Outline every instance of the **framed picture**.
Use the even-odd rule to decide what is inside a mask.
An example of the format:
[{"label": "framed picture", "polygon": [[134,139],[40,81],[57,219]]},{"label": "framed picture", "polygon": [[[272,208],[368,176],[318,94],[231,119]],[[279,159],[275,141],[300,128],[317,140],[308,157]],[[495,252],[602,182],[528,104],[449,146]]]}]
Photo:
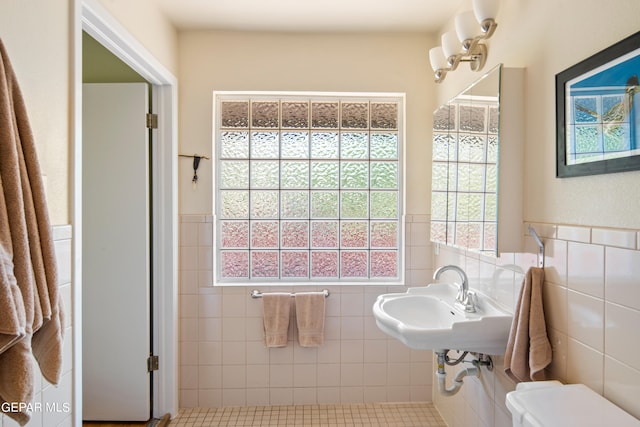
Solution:
[{"label": "framed picture", "polygon": [[556,87],[557,177],[570,177],[627,171],[640,169],[640,31],[590,57],[556,75]]}]

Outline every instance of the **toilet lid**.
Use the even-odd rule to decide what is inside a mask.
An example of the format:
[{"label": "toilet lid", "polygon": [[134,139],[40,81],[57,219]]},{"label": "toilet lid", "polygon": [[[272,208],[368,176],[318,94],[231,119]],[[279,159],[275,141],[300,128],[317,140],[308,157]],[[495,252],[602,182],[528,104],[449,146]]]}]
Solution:
[{"label": "toilet lid", "polygon": [[584,427],[621,426],[640,426],[640,421],[582,384],[543,388],[510,392],[507,396],[507,405],[523,426],[528,427],[579,426]]}]

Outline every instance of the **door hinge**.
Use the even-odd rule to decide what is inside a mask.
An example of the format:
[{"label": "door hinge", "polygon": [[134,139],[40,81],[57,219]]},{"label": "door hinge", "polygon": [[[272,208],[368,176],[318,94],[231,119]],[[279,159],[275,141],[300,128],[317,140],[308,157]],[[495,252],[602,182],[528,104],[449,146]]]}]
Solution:
[{"label": "door hinge", "polygon": [[158,127],[158,114],[148,113],[146,116],[146,127],[150,129],[157,129]]},{"label": "door hinge", "polygon": [[148,372],[151,372],[159,369],[159,357],[155,355],[150,355],[148,359],[147,360],[147,368]]}]

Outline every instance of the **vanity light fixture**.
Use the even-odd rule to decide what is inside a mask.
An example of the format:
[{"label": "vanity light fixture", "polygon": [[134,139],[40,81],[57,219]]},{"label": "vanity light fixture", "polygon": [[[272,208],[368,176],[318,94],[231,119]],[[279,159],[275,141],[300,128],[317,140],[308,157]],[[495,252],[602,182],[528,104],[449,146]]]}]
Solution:
[{"label": "vanity light fixture", "polygon": [[462,12],[455,17],[455,31],[445,32],[441,38],[441,45],[430,49],[429,54],[430,62],[435,75],[436,82],[441,83],[446,76],[447,72],[456,70],[460,62],[469,62],[472,71],[479,71],[484,67],[488,51],[487,46],[480,41],[490,38],[493,34],[497,26],[495,19],[498,10],[499,0],[473,0],[473,10]]}]

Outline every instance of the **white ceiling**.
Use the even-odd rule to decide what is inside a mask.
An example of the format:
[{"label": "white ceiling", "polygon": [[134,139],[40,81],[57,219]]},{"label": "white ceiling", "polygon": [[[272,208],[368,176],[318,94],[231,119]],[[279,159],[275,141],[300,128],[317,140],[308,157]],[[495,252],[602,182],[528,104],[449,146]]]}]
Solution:
[{"label": "white ceiling", "polygon": [[342,32],[437,32],[459,9],[466,0],[153,0],[179,30],[196,29],[237,30],[243,31]]}]

